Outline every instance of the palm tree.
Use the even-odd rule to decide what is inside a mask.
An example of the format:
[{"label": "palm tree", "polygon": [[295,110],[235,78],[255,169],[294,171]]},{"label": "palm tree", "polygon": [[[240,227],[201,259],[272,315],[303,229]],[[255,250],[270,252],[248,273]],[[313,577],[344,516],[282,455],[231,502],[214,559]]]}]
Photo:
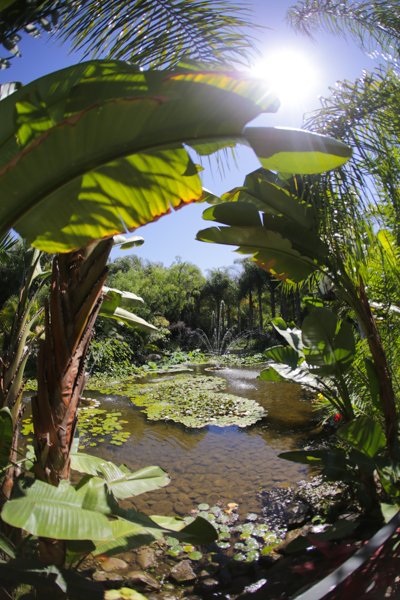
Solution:
[{"label": "palm tree", "polygon": [[230,277],[227,269],[219,269],[212,269],[208,270],[207,280],[202,289],[202,297],[210,299],[215,306],[216,320],[216,327],[217,331],[220,331],[221,319],[221,307],[222,303],[225,299],[226,293],[230,285]]}]

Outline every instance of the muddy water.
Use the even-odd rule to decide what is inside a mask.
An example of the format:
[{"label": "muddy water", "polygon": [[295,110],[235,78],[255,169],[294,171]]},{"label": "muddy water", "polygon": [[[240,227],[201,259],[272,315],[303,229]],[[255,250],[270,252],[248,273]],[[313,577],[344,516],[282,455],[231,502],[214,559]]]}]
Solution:
[{"label": "muddy water", "polygon": [[[202,429],[190,429],[180,424],[148,421],[145,415],[126,398],[115,396],[105,396],[95,392],[89,392],[85,395],[101,400],[101,408],[122,413],[122,418],[129,422],[123,427],[132,434],[122,446],[114,446],[103,443],[89,449],[91,453],[119,464],[123,461],[132,471],[151,465],[158,465],[169,473],[172,482],[166,488],[137,497],[134,502],[136,508],[150,514],[188,514],[198,503],[206,502],[212,505],[219,500],[239,503],[241,516],[251,512],[258,512],[261,507],[257,492],[261,488],[290,485],[308,476],[308,468],[279,459],[278,453],[295,449],[297,441],[315,426],[310,403],[302,398],[301,387],[291,384],[263,382],[256,379],[260,369],[242,369],[221,369],[214,374],[227,380],[227,392],[256,400],[266,409],[268,415],[256,424],[248,428],[208,426]],[[125,501],[125,507],[133,503]]]}]

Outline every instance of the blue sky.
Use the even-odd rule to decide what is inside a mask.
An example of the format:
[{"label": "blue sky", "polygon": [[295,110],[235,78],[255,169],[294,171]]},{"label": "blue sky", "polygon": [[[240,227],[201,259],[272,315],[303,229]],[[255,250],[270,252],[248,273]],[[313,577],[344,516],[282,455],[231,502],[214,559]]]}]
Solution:
[{"label": "blue sky", "polygon": [[[293,92],[289,101],[283,101],[280,109],[275,115],[263,115],[251,124],[270,126],[301,127],[303,114],[319,107],[319,96],[328,96],[328,87],[334,87],[336,82],[345,79],[353,81],[362,75],[363,69],[372,70],[377,64],[373,59],[365,55],[350,41],[324,33],[316,35],[316,43],[291,31],[284,21],[286,10],[295,2],[286,0],[260,0],[251,4],[255,22],[269,28],[255,33],[261,54],[266,58],[271,54],[291,50],[306,57],[313,68],[315,76],[312,83],[306,81],[293,87]],[[145,244],[135,251],[144,258],[170,265],[177,255],[196,264],[206,273],[207,269],[232,265],[234,260],[241,257],[229,247],[195,241],[197,231],[209,225],[200,217],[207,205],[201,204],[188,206],[153,223],[139,229],[135,233],[145,238]],[[68,54],[68,44],[61,45],[45,34],[38,40],[24,35],[19,45],[23,58],[13,58],[11,69],[0,72],[0,83],[12,80],[20,81],[25,84],[47,73],[74,64],[80,60],[80,54]],[[217,194],[221,194],[242,183],[246,174],[257,168],[260,164],[250,149],[241,148],[236,151],[237,164],[231,160],[222,177],[213,161],[210,167],[204,162],[203,185]],[[265,78],[268,79],[268,63],[265,67]],[[113,251],[112,258],[121,253]]]}]

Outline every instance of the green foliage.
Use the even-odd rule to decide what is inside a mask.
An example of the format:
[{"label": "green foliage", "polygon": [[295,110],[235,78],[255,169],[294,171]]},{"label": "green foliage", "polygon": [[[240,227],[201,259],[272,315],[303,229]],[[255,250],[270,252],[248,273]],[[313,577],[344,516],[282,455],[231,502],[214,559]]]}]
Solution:
[{"label": "green foliage", "polygon": [[348,323],[340,321],[337,316],[328,309],[318,307],[313,309],[309,316],[304,320],[302,328],[289,328],[282,319],[274,319],[274,326],[290,345],[289,347],[278,346],[265,351],[265,356],[273,361],[266,370],[261,372],[260,379],[268,381],[277,381],[288,380],[308,387],[323,394],[326,399],[344,416],[347,421],[355,417],[349,391],[344,375],[350,367],[355,357],[355,344],[352,329]]},{"label": "green foliage", "polygon": [[125,341],[115,337],[108,339],[94,339],[91,344],[91,354],[88,360],[88,366],[89,372],[95,376],[99,374],[107,376],[125,377],[137,371],[133,361],[134,355],[129,344]]}]

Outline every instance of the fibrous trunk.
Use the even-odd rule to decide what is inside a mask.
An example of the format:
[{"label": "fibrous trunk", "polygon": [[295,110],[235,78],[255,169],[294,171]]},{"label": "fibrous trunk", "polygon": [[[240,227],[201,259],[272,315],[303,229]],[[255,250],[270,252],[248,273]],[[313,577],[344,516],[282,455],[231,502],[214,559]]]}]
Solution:
[{"label": "fibrous trunk", "polygon": [[[57,487],[61,480],[69,478],[70,468],[70,453],[78,418],[78,404],[86,382],[85,375],[85,367],[95,321],[102,302],[102,288],[108,271],[106,264],[112,245],[112,239],[108,239],[71,253],[59,255],[54,259],[50,295],[50,306],[46,301],[45,310],[45,339],[40,341],[38,369],[38,393],[32,400],[32,411],[35,435],[36,461],[34,467],[36,477]],[[61,565],[65,562],[65,543],[57,540],[40,539],[40,555],[44,562]]]},{"label": "fibrous trunk", "polygon": [[363,308],[363,315],[358,315],[362,323],[368,342],[379,381],[381,401],[382,403],[385,421],[385,430],[387,441],[387,445],[390,457],[394,459],[394,452],[395,444],[398,433],[398,418],[395,401],[395,396],[393,388],[391,375],[382,341],[366,295],[362,279],[360,278],[359,294]]}]

